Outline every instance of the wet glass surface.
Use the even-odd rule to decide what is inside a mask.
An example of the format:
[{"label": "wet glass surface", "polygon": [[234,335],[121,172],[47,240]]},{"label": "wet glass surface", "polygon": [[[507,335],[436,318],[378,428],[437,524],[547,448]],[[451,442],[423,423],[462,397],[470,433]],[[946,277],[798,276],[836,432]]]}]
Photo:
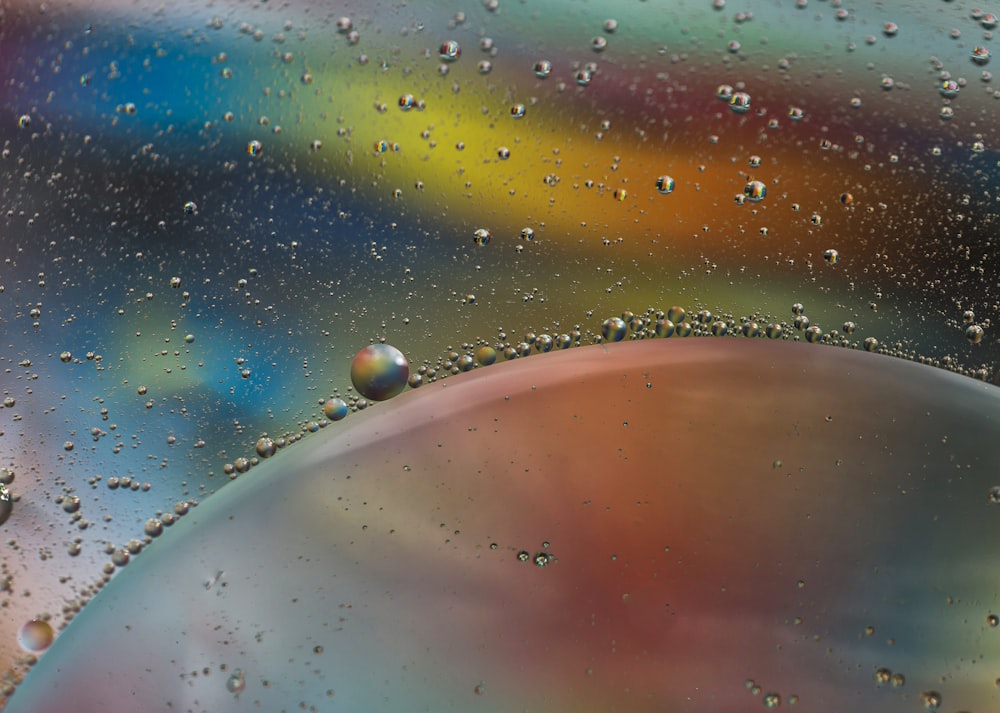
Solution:
[{"label": "wet glass surface", "polygon": [[997,364],[997,92],[990,73],[995,15],[958,0],[896,3],[678,1],[595,4],[543,2],[275,3],[7,3],[0,6],[2,210],[0,217],[0,479],[2,699],[7,710],[267,710],[702,711],[766,708],[987,711],[1000,700],[1000,614],[992,555],[1000,513]]}]

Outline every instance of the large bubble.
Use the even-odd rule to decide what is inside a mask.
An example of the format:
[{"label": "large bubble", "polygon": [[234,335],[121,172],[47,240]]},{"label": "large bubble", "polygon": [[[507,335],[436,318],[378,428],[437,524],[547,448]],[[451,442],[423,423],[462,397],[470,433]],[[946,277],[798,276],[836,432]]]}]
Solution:
[{"label": "large bubble", "polygon": [[[948,668],[957,659],[993,660],[1000,648],[988,622],[994,585],[987,566],[1000,524],[987,495],[1000,469],[1000,454],[980,448],[994,428],[981,414],[997,412],[1000,396],[994,388],[932,368],[850,351],[761,341],[653,340],[552,353],[509,363],[429,387],[350,420],[344,429],[297,445],[209,499],[135,560],[90,603],[12,698],[9,711],[157,709],[242,710],[249,701],[264,708],[331,705],[379,710],[608,710],[626,701],[631,711],[751,709],[756,703],[746,680],[817,711],[842,711],[845,695],[861,710],[910,710],[910,699],[877,684],[876,669],[904,674],[908,692],[938,687],[950,707],[985,711],[993,700],[995,671],[983,665]],[[243,672],[235,689],[226,672]]]},{"label": "large bubble", "polygon": [[[993,385],[999,382],[997,215],[999,95],[991,70],[996,14],[957,2],[911,0],[888,8],[865,2],[645,2],[568,9],[554,0],[414,3],[194,0],[171,4],[6,0],[0,32],[6,71],[0,93],[0,362],[0,701],[28,711],[47,687],[55,710],[268,708],[609,710],[778,708],[979,711],[996,706],[995,587],[985,575],[997,491]],[[142,701],[59,698],[77,676],[109,698],[134,688]],[[111,678],[96,654],[106,640],[116,667]]]}]

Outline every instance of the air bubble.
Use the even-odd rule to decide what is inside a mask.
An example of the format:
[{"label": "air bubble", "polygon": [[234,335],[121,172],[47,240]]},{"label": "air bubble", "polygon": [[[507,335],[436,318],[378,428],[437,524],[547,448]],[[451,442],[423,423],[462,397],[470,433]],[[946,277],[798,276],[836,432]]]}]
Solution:
[{"label": "air bubble", "polygon": [[656,180],[656,188],[659,193],[664,194],[672,193],[675,187],[675,181],[670,175],[661,175]]},{"label": "air bubble", "polygon": [[457,60],[462,52],[458,42],[450,39],[442,44],[439,49],[439,57],[446,62],[453,62]]}]

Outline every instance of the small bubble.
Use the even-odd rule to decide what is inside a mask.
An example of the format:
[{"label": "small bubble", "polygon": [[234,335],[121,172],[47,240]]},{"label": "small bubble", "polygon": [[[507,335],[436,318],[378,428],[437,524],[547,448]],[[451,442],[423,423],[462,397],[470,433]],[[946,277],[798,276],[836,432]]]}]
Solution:
[{"label": "small bubble", "polygon": [[275,454],[277,449],[276,445],[272,439],[268,437],[262,437],[256,442],[255,449],[256,453],[262,458],[269,458]]},{"label": "small bubble", "polygon": [[768,692],[763,696],[762,701],[764,707],[771,709],[775,709],[779,707],[781,702],[780,695],[775,692]]},{"label": "small bubble", "polygon": [[490,231],[484,228],[474,230],[473,239],[474,244],[480,247],[486,246],[491,240],[491,235]]},{"label": "small bubble", "polygon": [[226,682],[226,690],[238,697],[245,689],[246,685],[245,674],[242,669],[237,669],[234,673],[229,676]]},{"label": "small bubble", "polygon": [[262,151],[262,145],[260,141],[256,140],[251,140],[247,145],[246,150],[249,155],[255,157],[260,155]]},{"label": "small bubble", "polygon": [[605,341],[614,342],[622,341],[627,333],[627,327],[625,321],[615,316],[604,321],[602,325],[602,335]]},{"label": "small bubble", "polygon": [[55,633],[49,622],[43,619],[32,619],[22,625],[18,633],[18,642],[21,647],[28,652],[37,653],[45,650],[51,645],[55,637]]},{"label": "small bubble", "polygon": [[545,79],[550,76],[552,69],[552,65],[550,61],[546,60],[540,60],[534,64],[533,70],[536,76],[541,79]]},{"label": "small bubble", "polygon": [[892,674],[890,669],[881,667],[874,672],[874,679],[877,685],[882,686],[890,683]]},{"label": "small bubble", "polygon": [[929,711],[936,711],[940,708],[942,700],[939,692],[931,690],[922,692],[921,696],[921,700],[925,709]]},{"label": "small bubble", "polygon": [[524,104],[520,103],[514,103],[510,108],[509,112],[512,117],[516,119],[519,119],[524,117],[526,109]]},{"label": "small bubble", "polygon": [[758,180],[754,180],[747,183],[744,188],[743,195],[752,202],[759,202],[766,197],[766,187],[764,183]]},{"label": "small bubble", "polygon": [[664,194],[672,193],[675,187],[675,181],[670,175],[661,175],[656,180],[656,188],[659,193]]},{"label": "small bubble", "polygon": [[13,509],[13,504],[12,497],[9,490],[3,482],[0,482],[0,525],[3,525],[9,518]]},{"label": "small bubble", "polygon": [[145,534],[151,537],[158,537],[163,532],[163,524],[158,518],[151,518],[145,522],[144,530]]},{"label": "small bubble", "polygon": [[461,49],[457,41],[452,40],[448,40],[441,45],[439,49],[439,57],[446,62],[453,62],[457,60],[461,53]]},{"label": "small bubble", "polygon": [[734,92],[729,99],[729,105],[733,112],[740,114],[745,114],[749,112],[751,107],[751,98],[749,94],[745,92]]}]

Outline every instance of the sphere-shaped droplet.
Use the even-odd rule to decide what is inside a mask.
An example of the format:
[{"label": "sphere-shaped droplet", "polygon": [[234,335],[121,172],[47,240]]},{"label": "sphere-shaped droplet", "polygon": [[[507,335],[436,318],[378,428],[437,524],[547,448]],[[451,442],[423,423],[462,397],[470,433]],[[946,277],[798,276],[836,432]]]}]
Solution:
[{"label": "sphere-shaped droplet", "polygon": [[28,652],[37,653],[45,650],[52,644],[55,635],[52,627],[47,621],[40,619],[32,619],[22,625],[18,633],[18,642],[21,647]]},{"label": "sphere-shaped droplet", "polygon": [[749,201],[757,202],[761,201],[766,195],[766,185],[761,181],[755,180],[747,183],[744,188],[744,194]]},{"label": "sphere-shaped droplet", "polygon": [[656,187],[658,192],[662,194],[668,194],[674,191],[675,185],[674,179],[668,175],[661,175],[656,180]]},{"label": "sphere-shaped droplet", "polygon": [[457,60],[462,52],[458,42],[450,40],[442,44],[439,49],[439,55],[442,60],[449,62],[453,62]]},{"label": "sphere-shaped droplet", "polygon": [[626,336],[627,330],[625,322],[621,318],[613,317],[606,320],[602,326],[602,335],[605,341],[616,342],[621,341]]},{"label": "sphere-shaped droplet", "polygon": [[405,357],[401,351],[387,344],[375,344],[363,348],[353,359],[350,370],[351,380],[356,390],[366,398],[376,401],[383,401],[398,395],[406,386],[409,375],[409,368]]},{"label": "sphere-shaped droplet", "polygon": [[323,407],[324,415],[332,421],[340,421],[348,415],[348,408],[346,403],[340,398],[331,398],[324,403]]}]

